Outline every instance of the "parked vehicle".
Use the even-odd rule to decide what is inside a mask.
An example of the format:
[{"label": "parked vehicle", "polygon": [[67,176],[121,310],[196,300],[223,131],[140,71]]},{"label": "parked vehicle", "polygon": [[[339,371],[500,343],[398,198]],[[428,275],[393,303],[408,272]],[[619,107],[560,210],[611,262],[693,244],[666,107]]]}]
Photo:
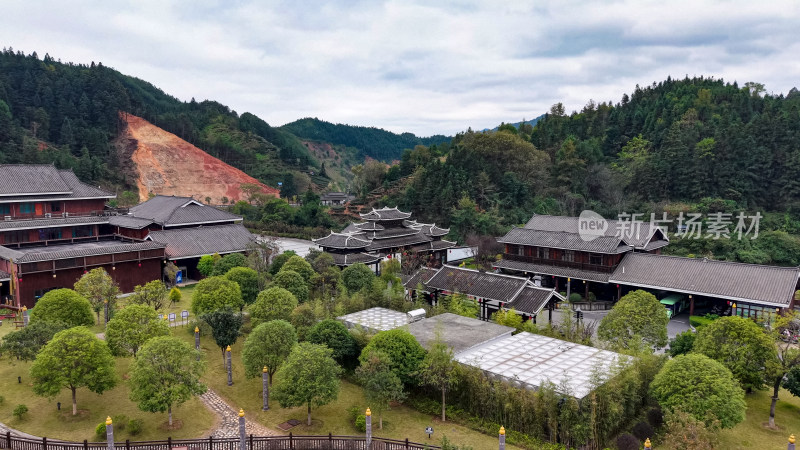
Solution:
[{"label": "parked vehicle", "polygon": [[681,295],[677,294],[672,294],[660,300],[660,303],[665,306],[667,314],[670,319],[675,316],[679,314],[687,308],[687,302],[685,297]]}]

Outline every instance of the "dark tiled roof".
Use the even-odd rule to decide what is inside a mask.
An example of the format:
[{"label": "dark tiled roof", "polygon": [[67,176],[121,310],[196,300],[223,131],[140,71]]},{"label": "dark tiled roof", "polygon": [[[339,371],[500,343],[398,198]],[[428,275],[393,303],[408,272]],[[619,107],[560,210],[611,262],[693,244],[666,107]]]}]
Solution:
[{"label": "dark tiled roof", "polygon": [[325,193],[321,195],[320,199],[323,201],[342,200],[350,200],[355,198],[355,196],[348,194],[340,192],[328,192],[330,193]]},{"label": "dark tiled roof", "polygon": [[9,281],[10,279],[11,274],[1,271],[0,272],[0,281]]},{"label": "dark tiled roof", "polygon": [[54,200],[58,199],[81,198],[113,198],[114,194],[81,182],[71,170],[59,170],[49,165],[0,165],[0,200],[9,201],[23,201],[27,198],[46,199]]},{"label": "dark tiled roof", "polygon": [[484,298],[504,302],[511,302],[529,282],[526,278],[517,277],[473,270],[445,265],[435,274],[429,280],[426,284],[428,288],[453,292],[457,292],[480,298]]},{"label": "dark tiled roof", "polygon": [[437,240],[424,243],[413,246],[413,249],[417,251],[438,250],[442,250],[451,248],[456,246],[455,242],[444,240]]},{"label": "dark tiled roof", "polygon": [[800,269],[783,267],[750,264],[639,253],[628,253],[608,280],[614,283],[700,295],[772,306],[787,306],[793,297],[797,286]]},{"label": "dark tiled roof", "polygon": [[183,225],[228,222],[239,222],[243,219],[238,216],[198,202],[190,197],[163,196],[159,195],[131,208],[129,213],[134,217],[151,220],[166,227]]},{"label": "dark tiled roof", "polygon": [[150,219],[139,218],[129,215],[119,215],[117,216],[109,216],[109,224],[115,226],[131,229],[142,229],[152,224],[154,222]]},{"label": "dark tiled roof", "polygon": [[94,224],[101,224],[109,222],[109,218],[101,216],[85,216],[81,217],[72,217],[62,218],[40,219],[22,220],[0,221],[0,230],[12,230],[37,229],[67,226],[74,226]]},{"label": "dark tiled roof", "polygon": [[555,248],[561,249],[599,253],[612,254],[623,253],[633,249],[629,246],[623,241],[616,237],[601,236],[589,241],[582,239],[579,234],[567,232],[533,230],[525,228],[513,228],[504,236],[498,239],[497,242],[521,245]]},{"label": "dark tiled roof", "polygon": [[609,282],[610,273],[605,273],[550,265],[529,263],[525,262],[503,259],[493,264],[493,267],[501,269],[539,274],[550,275],[561,277],[569,277],[578,279],[605,283]]},{"label": "dark tiled roof", "polygon": [[426,267],[422,267],[413,274],[404,282],[404,286],[408,289],[416,289],[417,285],[421,284],[425,287],[430,278],[434,276],[439,270],[431,268]]},{"label": "dark tiled roof", "polygon": [[0,246],[0,258],[11,259],[16,263],[24,263],[84,257],[89,256],[113,254],[144,250],[163,249],[165,245],[154,242],[143,241],[131,242],[126,242],[119,240],[101,240],[97,241],[88,241],[70,244],[60,244],[45,246],[35,246],[12,249]]},{"label": "dark tiled roof", "polygon": [[518,296],[511,303],[506,305],[506,308],[512,308],[521,313],[525,313],[531,315],[537,315],[547,304],[554,295],[562,300],[564,299],[552,289],[534,286],[526,286]]},{"label": "dark tiled roof", "polygon": [[438,227],[434,224],[415,224],[411,227],[421,230],[423,234],[429,235],[434,237],[438,237],[443,236],[449,233],[450,229],[445,229]]},{"label": "dark tiled roof", "polygon": [[337,266],[347,266],[358,263],[369,264],[374,263],[382,259],[382,257],[378,255],[370,255],[365,253],[361,253],[339,254],[331,253],[331,256],[333,256],[334,262]]},{"label": "dark tiled roof", "polygon": [[374,209],[370,212],[366,214],[360,214],[361,218],[365,220],[375,221],[376,220],[397,220],[406,219],[410,217],[411,213],[402,212],[397,209],[397,207],[393,208],[384,207],[378,210]]},{"label": "dark tiled roof", "polygon": [[317,239],[313,239],[313,242],[321,247],[327,248],[344,249],[361,249],[366,248],[371,242],[365,238],[363,234],[353,234],[335,233],[331,232],[328,236]]},{"label": "dark tiled roof", "polygon": [[431,238],[420,233],[414,235],[383,239],[378,239],[372,240],[370,244],[367,248],[368,251],[376,251],[394,248],[399,248],[419,244],[431,242]]},{"label": "dark tiled roof", "polygon": [[669,244],[669,241],[662,239],[654,239],[649,242],[643,247],[643,250],[648,252],[651,251],[661,248]]},{"label": "dark tiled roof", "polygon": [[388,239],[397,237],[417,235],[422,233],[417,229],[401,227],[395,227],[397,228],[392,228],[374,231],[364,231],[366,237],[370,239]]},{"label": "dark tiled roof", "polygon": [[[651,230],[649,220],[639,223],[639,230],[632,230],[624,225],[619,220],[607,220],[608,226],[605,231],[605,237],[615,237],[619,235],[626,243],[640,249],[644,247],[651,239],[651,236],[656,233],[656,229]],[[578,234],[579,221],[579,217],[541,215],[535,214],[531,218],[523,228],[532,230],[573,233]]]},{"label": "dark tiled roof", "polygon": [[242,224],[229,224],[225,225],[205,226],[167,230],[151,231],[147,238],[166,245],[166,255],[170,258],[184,258],[218,253],[220,254],[246,251],[253,241],[253,236]]},{"label": "dark tiled roof", "polygon": [[377,231],[384,230],[385,227],[376,222],[365,222],[367,223],[351,224],[352,226],[358,230],[365,231]]},{"label": "dark tiled roof", "polygon": [[85,183],[81,182],[73,172],[69,170],[59,170],[58,172],[67,185],[71,188],[72,192],[69,196],[69,198],[113,198],[115,195],[98,188],[92,186]]},{"label": "dark tiled roof", "polygon": [[71,192],[72,190],[62,178],[56,168],[50,165],[0,165],[0,196],[7,195],[15,195],[24,194],[28,195],[37,194],[66,194]]}]

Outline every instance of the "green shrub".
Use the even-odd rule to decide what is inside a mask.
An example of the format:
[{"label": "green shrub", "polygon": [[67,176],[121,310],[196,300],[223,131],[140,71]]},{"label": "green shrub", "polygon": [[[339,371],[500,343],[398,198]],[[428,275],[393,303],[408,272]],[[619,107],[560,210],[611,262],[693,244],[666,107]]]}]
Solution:
[{"label": "green shrub", "polygon": [[593,292],[589,292],[587,298],[588,301],[591,302],[597,301],[596,293],[595,295]]},{"label": "green shrub", "polygon": [[582,301],[582,297],[580,294],[576,293],[571,293],[569,297],[569,301],[572,303],[578,302]]},{"label": "green shrub", "polygon": [[106,434],[106,426],[105,422],[101,422],[96,426],[95,431],[95,436],[100,440],[106,439],[107,435]]},{"label": "green shrub", "polygon": [[357,431],[362,432],[362,433],[366,431],[366,416],[362,414],[356,418],[355,422],[355,426],[357,430]]},{"label": "green shrub", "polygon": [[140,419],[133,419],[129,421],[127,426],[128,432],[131,436],[135,436],[141,433],[143,426],[143,421]]},{"label": "green shrub", "polygon": [[15,417],[19,420],[22,420],[24,415],[28,412],[28,407],[24,404],[18,404],[14,409],[12,413],[14,417]]},{"label": "green shrub", "polygon": [[690,323],[693,327],[697,328],[706,325],[710,323],[719,317],[715,315],[708,314],[705,316],[690,316]]}]

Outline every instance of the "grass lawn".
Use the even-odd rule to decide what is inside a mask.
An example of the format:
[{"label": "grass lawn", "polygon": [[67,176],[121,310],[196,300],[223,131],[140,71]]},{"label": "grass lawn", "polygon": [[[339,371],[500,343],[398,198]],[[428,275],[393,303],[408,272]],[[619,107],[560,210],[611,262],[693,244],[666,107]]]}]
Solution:
[{"label": "grass lawn", "polygon": [[[197,285],[196,283],[191,285],[183,287],[178,287],[182,295],[180,302],[170,305],[168,299],[165,303],[165,305],[159,312],[159,314],[163,314],[176,313],[176,322],[180,323],[181,319],[181,312],[184,310],[190,311],[193,292]],[[129,303],[129,297],[124,297],[119,299],[118,300],[118,307],[123,307]],[[190,313],[189,321],[194,320],[194,316]]]},{"label": "grass lawn", "polygon": [[[269,411],[262,411],[261,378],[245,379],[240,355],[244,339],[240,338],[232,348],[233,377],[234,386],[227,386],[227,376],[224,366],[221,352],[211,338],[204,336],[201,340],[201,348],[205,352],[208,365],[204,381],[235,408],[244,408],[248,420],[255,420],[272,429],[278,430],[277,425],[292,419],[300,420],[302,424],[290,430],[295,434],[316,434],[361,435],[350,422],[346,410],[354,405],[365,411],[367,406],[360,386],[342,380],[340,393],[337,400],[327,405],[312,409],[312,426],[306,426],[306,407],[283,408],[276,402],[271,402]],[[373,416],[374,423],[373,434],[377,436],[421,442],[428,442],[428,438],[424,431],[427,426],[432,426],[435,432],[430,442],[437,445],[445,435],[451,442],[460,445],[469,445],[476,449],[497,449],[497,438],[479,433],[468,428],[449,422],[444,424],[438,419],[404,406],[398,406],[384,413],[384,430],[377,430],[378,415]],[[193,343],[192,335],[185,331],[175,330],[178,335]],[[519,448],[510,445],[506,448]]]},{"label": "grass lawn", "polygon": [[[124,378],[133,358],[116,358],[116,368],[121,382],[115,388],[100,395],[91,392],[84,388],[77,390],[78,416],[71,416],[71,398],[69,390],[65,389],[55,398],[49,399],[33,394],[29,372],[31,363],[19,362],[3,356],[0,360],[0,392],[6,399],[0,407],[0,421],[9,426],[34,435],[67,440],[81,441],[85,439],[92,441],[98,440],[94,434],[95,427],[109,416],[125,415],[130,419],[143,419],[142,433],[134,437],[125,430],[119,430],[119,424],[115,428],[115,437],[119,440],[129,439],[134,440],[164,439],[169,436],[176,438],[185,438],[207,436],[215,425],[216,417],[204,407],[199,399],[193,399],[174,409],[173,418],[184,422],[181,429],[171,431],[164,429],[167,419],[166,413],[149,413],[141,411],[129,399],[129,388]],[[17,404],[24,404],[30,409],[20,422],[11,413]],[[61,411],[57,411],[57,402],[61,402]],[[20,385],[16,379],[19,375],[23,381]]]},{"label": "grass lawn", "polygon": [[723,430],[720,434],[720,448],[731,449],[781,449],[786,448],[790,434],[800,435],[800,398],[795,397],[785,390],[781,390],[777,404],[775,418],[777,430],[767,428],[772,389],[754,392],[746,396],[747,407],[746,420],[730,430]]}]

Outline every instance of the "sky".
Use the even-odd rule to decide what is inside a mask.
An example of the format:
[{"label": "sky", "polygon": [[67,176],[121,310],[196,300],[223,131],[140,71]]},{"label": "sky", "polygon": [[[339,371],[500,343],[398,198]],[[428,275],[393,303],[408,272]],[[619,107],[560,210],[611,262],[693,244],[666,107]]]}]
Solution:
[{"label": "sky", "polygon": [[785,93],[800,83],[800,2],[788,0],[752,1],[606,1],[602,2],[498,0],[286,1],[181,1],[153,0],[122,1],[4,0],[0,20],[0,46],[74,63],[98,62],[147,81],[183,101],[213,99],[240,113],[252,112],[276,127],[303,117],[425,135],[451,135],[471,127],[478,130],[537,117],[561,101],[568,111],[579,110],[591,100],[619,102],[623,94],[664,79],[699,75],[744,83],[752,80],[764,84],[768,93]]}]

